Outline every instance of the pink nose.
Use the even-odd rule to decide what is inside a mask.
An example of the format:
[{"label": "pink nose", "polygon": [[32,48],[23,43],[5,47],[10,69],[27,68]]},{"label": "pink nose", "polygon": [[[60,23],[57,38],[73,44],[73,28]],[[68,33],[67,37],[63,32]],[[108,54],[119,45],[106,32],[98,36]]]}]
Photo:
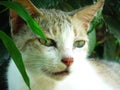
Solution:
[{"label": "pink nose", "polygon": [[63,58],[62,61],[68,68],[73,62],[73,58]]}]

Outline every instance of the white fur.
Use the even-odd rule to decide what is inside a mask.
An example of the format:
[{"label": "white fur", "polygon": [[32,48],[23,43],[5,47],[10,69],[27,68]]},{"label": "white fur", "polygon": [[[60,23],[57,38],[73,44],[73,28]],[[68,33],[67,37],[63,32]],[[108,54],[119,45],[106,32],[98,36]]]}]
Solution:
[{"label": "white fur", "polygon": [[[27,26],[25,25],[22,26],[17,34],[13,35],[14,40],[22,55],[25,68],[30,79],[30,83],[31,87],[32,90],[113,90],[109,85],[108,86],[104,80],[98,75],[96,71],[89,62],[86,58],[88,49],[88,41],[87,32],[85,28],[84,26],[83,28],[83,21],[78,21],[76,17],[76,21],[65,13],[61,11],[51,10],[43,10],[46,16],[42,18],[42,17],[35,18],[37,19],[37,21],[41,20],[39,23],[43,28],[46,34],[46,37],[51,39],[55,41],[57,45],[57,47],[51,46],[53,47],[48,47],[40,43],[37,38],[41,38],[40,37],[31,32]],[[23,79],[17,68],[11,58],[11,60],[8,69],[8,90],[28,90],[28,88],[23,80]],[[72,64],[68,69],[70,73],[69,75],[58,75],[56,76],[50,73],[54,73],[63,71],[67,68],[65,64],[61,61],[64,58],[73,58],[73,61],[74,60]],[[86,42],[84,46],[80,48],[74,47],[73,45],[76,40],[83,40]]]},{"label": "white fur", "polygon": [[[30,75],[28,74],[30,78],[31,82],[31,86],[32,90],[115,90],[113,89],[103,81],[102,82],[102,78],[99,77],[99,76],[90,65],[91,64],[87,62],[89,61],[84,61],[80,63],[76,62],[78,63],[74,66],[73,65],[74,70],[72,74],[68,76],[64,79],[60,81],[53,80],[45,76],[34,74]],[[15,62],[11,62],[9,69],[8,75],[9,74],[8,80],[9,86],[9,90],[28,90],[28,89],[23,80],[21,76],[14,63]]]},{"label": "white fur", "polygon": [[[27,72],[31,82],[31,86],[32,90],[112,90],[102,79],[96,72],[89,62],[86,60],[87,52],[86,50],[88,46],[87,42],[84,47],[80,48],[73,48],[73,44],[74,40],[73,39],[74,37],[73,32],[69,32],[70,28],[68,26],[66,30],[66,31],[60,34],[63,34],[61,35],[56,37],[56,43],[57,41],[59,45],[58,48],[51,47],[47,47],[42,45],[36,40],[34,42],[39,48],[37,50],[34,46],[33,48],[33,42],[26,46],[25,50],[21,52],[24,60],[24,63],[26,67]],[[8,71],[8,78],[9,90],[28,90],[28,89],[19,72],[13,61],[11,61]],[[51,77],[46,73],[41,70],[41,69],[45,68],[44,69],[50,72],[58,72],[63,70],[67,67],[61,62],[62,57],[63,58],[65,57],[70,57],[74,58],[74,61],[71,67],[70,68],[70,75],[64,77],[64,76]],[[81,39],[82,38],[82,34],[79,38]],[[84,38],[85,40],[87,39],[85,38]],[[66,39],[66,41],[63,40]],[[29,34],[27,37],[28,38]]]}]

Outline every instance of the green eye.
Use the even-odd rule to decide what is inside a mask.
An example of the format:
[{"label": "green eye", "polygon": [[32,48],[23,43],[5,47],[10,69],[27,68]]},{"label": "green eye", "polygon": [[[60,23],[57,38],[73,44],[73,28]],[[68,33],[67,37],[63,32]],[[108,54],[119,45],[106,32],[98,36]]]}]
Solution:
[{"label": "green eye", "polygon": [[48,47],[52,46],[56,47],[56,42],[54,40],[50,39],[45,40],[40,38],[39,41],[42,45],[44,45]]},{"label": "green eye", "polygon": [[80,40],[75,42],[74,41],[74,45],[73,43],[74,47],[82,48],[80,47],[83,47],[85,45],[85,41],[84,40]]}]

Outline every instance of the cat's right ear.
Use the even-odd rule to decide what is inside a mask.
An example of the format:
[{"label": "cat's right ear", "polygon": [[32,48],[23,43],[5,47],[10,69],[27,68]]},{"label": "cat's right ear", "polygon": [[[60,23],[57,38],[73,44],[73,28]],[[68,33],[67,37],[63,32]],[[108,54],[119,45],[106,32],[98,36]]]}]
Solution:
[{"label": "cat's right ear", "polygon": [[96,15],[98,11],[102,9],[104,4],[104,0],[98,0],[98,2],[92,5],[85,7],[82,9],[80,9],[72,13],[72,20],[73,24],[77,25],[79,27],[81,25],[83,25],[84,29],[87,30],[88,30],[90,22],[91,22]]},{"label": "cat's right ear", "polygon": [[[12,10],[10,10],[10,22],[11,26],[12,30],[11,28],[12,31],[11,32],[13,35],[19,32],[20,28],[23,24],[25,24],[24,20],[21,19],[17,14],[17,13]],[[31,15],[33,17],[41,16],[44,14],[38,10],[39,9],[35,7],[30,0],[13,0],[13,1],[21,3],[28,11]]]}]

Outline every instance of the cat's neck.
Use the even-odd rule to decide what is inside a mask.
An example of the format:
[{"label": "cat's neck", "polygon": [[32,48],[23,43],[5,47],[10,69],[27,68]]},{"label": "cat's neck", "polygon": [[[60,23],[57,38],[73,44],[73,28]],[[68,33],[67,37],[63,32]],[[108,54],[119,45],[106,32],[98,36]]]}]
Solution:
[{"label": "cat's neck", "polygon": [[76,68],[76,70],[74,70],[74,72],[68,76],[63,80],[61,81],[57,81],[49,78],[43,75],[44,76],[33,74],[29,74],[34,76],[30,76],[30,77],[32,81],[31,88],[32,86],[33,90],[38,90],[39,87],[39,89],[40,90],[41,90],[40,88],[44,88],[44,90],[90,90],[88,89],[92,90],[96,90],[96,87],[98,87],[98,89],[97,90],[111,90],[113,89],[102,80],[102,76],[101,78],[96,71],[95,67],[94,69],[93,66],[90,61],[86,60],[83,60],[83,62],[82,60],[80,64],[79,62],[79,67]]},{"label": "cat's neck", "polygon": [[[64,80],[62,82],[58,83],[57,88],[56,90],[113,90],[110,85],[107,84],[106,81],[104,81],[102,77],[98,74],[95,68],[93,66],[95,65],[91,64],[92,63],[88,60],[84,60],[80,63],[82,64],[79,64],[79,68],[76,68],[76,72],[75,72],[70,75]],[[66,89],[64,88],[67,87]]]}]

